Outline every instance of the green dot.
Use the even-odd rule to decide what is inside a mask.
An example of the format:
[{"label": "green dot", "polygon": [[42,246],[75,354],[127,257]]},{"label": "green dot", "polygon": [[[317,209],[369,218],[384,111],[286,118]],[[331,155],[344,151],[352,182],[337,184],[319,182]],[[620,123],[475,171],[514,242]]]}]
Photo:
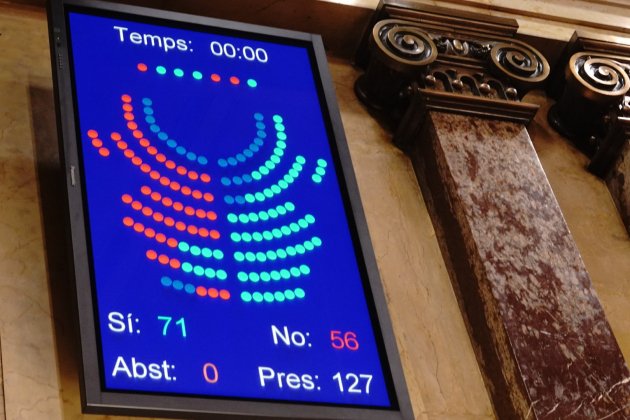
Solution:
[{"label": "green dot", "polygon": [[289,256],[295,256],[297,253],[296,249],[292,246],[290,246],[286,248],[286,251]]},{"label": "green dot", "polygon": [[247,193],[245,196],[245,201],[247,201],[249,203],[254,203],[256,199],[256,197],[250,193]]},{"label": "green dot", "polygon": [[237,278],[242,282],[246,282],[248,280],[248,276],[247,273],[243,272],[239,272],[237,275]]},{"label": "green dot", "polygon": [[178,248],[183,252],[187,252],[190,248],[187,242],[181,241],[180,243],[179,241]]},{"label": "green dot", "polygon": [[275,148],[274,150],[274,154],[279,157],[282,157],[284,155],[284,151],[283,150],[279,148]]},{"label": "green dot", "polygon": [[305,291],[301,288],[296,288],[294,291],[296,297],[301,299],[305,297]]},{"label": "green dot", "polygon": [[321,175],[319,176],[324,176],[326,172],[326,170],[325,169],[321,167],[317,167],[315,170],[316,174]]},{"label": "green dot", "polygon": [[289,226],[290,230],[296,233],[300,230],[300,228],[297,223],[291,223]]},{"label": "green dot", "polygon": [[268,250],[266,253],[267,260],[268,259],[272,261],[274,261],[278,258],[277,257],[276,253],[272,250]]},{"label": "green dot", "polygon": [[288,172],[293,178],[297,178],[299,176],[299,172],[294,169],[290,169]]},{"label": "green dot", "polygon": [[252,240],[252,235],[248,232],[243,232],[241,236],[243,240],[243,241],[247,242],[251,242]]},{"label": "green dot", "polygon": [[249,219],[247,215],[245,214],[240,214],[238,217],[238,219],[240,222],[245,224],[249,222]]},{"label": "green dot", "polygon": [[276,252],[278,257],[281,259],[285,259],[287,256],[287,255],[286,251],[282,249],[278,249]]},{"label": "green dot", "polygon": [[236,223],[238,220],[238,216],[235,215],[237,214],[231,213],[227,215],[227,220],[232,223]]},{"label": "green dot", "polygon": [[265,282],[269,282],[271,279],[271,277],[269,273],[267,272],[261,272],[260,275],[260,279]]},{"label": "green dot", "polygon": [[284,204],[286,205],[285,206],[286,210],[290,211],[294,211],[295,210],[295,206],[292,202],[288,202]]},{"label": "green dot", "polygon": [[263,300],[263,295],[259,292],[254,292],[252,295],[253,300],[258,303],[262,302]]},{"label": "green dot", "polygon": [[216,274],[215,270],[209,267],[207,268],[206,268],[204,273],[207,278],[212,279],[216,276]]},{"label": "green dot", "polygon": [[281,192],[281,188],[277,185],[272,185],[270,188],[271,191],[275,194],[279,194]]},{"label": "green dot", "polygon": [[272,117],[274,122],[277,123],[281,123],[283,122],[283,118],[279,115],[278,116],[277,114]]},{"label": "green dot", "polygon": [[198,276],[203,276],[205,272],[204,268],[198,265],[194,267],[194,274]]},{"label": "green dot", "polygon": [[321,176],[317,174],[313,174],[311,178],[312,178],[313,182],[317,183],[321,183],[322,182],[322,178]]},{"label": "green dot", "polygon": [[257,86],[257,82],[253,79],[248,79],[247,81],[247,85],[252,88],[255,88]]},{"label": "green dot", "polygon": [[263,202],[265,200],[265,196],[261,192],[257,192],[255,195],[255,199],[260,202]]},{"label": "green dot", "polygon": [[284,293],[285,297],[289,300],[293,300],[295,297],[295,295],[293,291],[291,290],[286,290]]},{"label": "green dot", "polygon": [[282,231],[280,229],[276,228],[274,228],[271,232],[272,236],[278,239],[282,237],[283,235]]},{"label": "green dot", "polygon": [[327,162],[323,159],[318,159],[317,161],[317,165],[320,167],[324,168],[327,167]]},{"label": "green dot", "polygon": [[260,262],[265,262],[267,260],[267,256],[262,252],[257,252],[255,258]]},{"label": "green dot", "polygon": [[201,251],[200,247],[194,245],[190,247],[190,253],[195,256],[197,256],[201,255]]},{"label": "green dot", "polygon": [[167,286],[167,287],[172,285],[172,279],[167,276],[163,276],[161,279],[161,281],[162,285]]},{"label": "green dot", "polygon": [[308,241],[306,241],[304,242],[304,246],[308,251],[312,251],[315,247],[312,242]]},{"label": "green dot", "polygon": [[269,231],[264,231],[262,234],[264,239],[268,241],[273,239],[274,237],[274,235]]},{"label": "green dot", "polygon": [[301,219],[296,223],[302,228],[307,228],[309,224],[305,219]]},{"label": "green dot", "polygon": [[224,258],[224,254],[223,251],[219,250],[214,250],[213,253],[214,258],[218,260],[222,260]]},{"label": "green dot", "polygon": [[268,198],[272,198],[274,195],[274,194],[271,189],[267,188],[266,187],[263,191],[264,196]]},{"label": "green dot", "polygon": [[275,168],[275,164],[274,163],[270,161],[266,161],[264,165],[270,170],[273,170]]},{"label": "green dot", "polygon": [[259,215],[260,220],[265,221],[269,220],[270,217],[268,213],[264,211],[260,211],[258,215]]},{"label": "green dot", "polygon": [[252,298],[252,296],[249,292],[245,291],[241,293],[241,299],[245,302],[251,302]]},{"label": "green dot", "polygon": [[302,165],[306,163],[306,159],[302,156],[301,155],[297,156],[295,160],[296,160],[297,163],[302,164]]},{"label": "green dot", "polygon": [[278,213],[277,210],[273,209],[269,209],[268,212],[269,216],[272,218],[276,218],[278,217]]},{"label": "green dot", "polygon": [[278,123],[276,124],[275,125],[275,129],[280,132],[284,131],[285,130],[285,126],[283,124],[279,123]]},{"label": "green dot", "polygon": [[260,279],[260,275],[259,277],[258,273],[253,272],[249,274],[249,277],[250,281],[254,282],[258,282]]},{"label": "green dot", "polygon": [[300,244],[299,244],[295,246],[295,250],[296,250],[298,254],[305,254],[306,250],[304,246]]},{"label": "green dot", "polygon": [[276,136],[279,140],[285,140],[287,139],[287,135],[283,132],[278,132]]},{"label": "green dot", "polygon": [[301,265],[299,268],[300,272],[305,275],[306,275],[310,274],[310,268],[306,265]]},{"label": "green dot", "polygon": [[260,180],[262,177],[262,176],[259,171],[254,171],[251,173],[251,177],[256,180]]},{"label": "green dot", "polygon": [[184,289],[187,293],[192,294],[194,293],[196,289],[194,285],[190,284],[186,284],[184,288]]},{"label": "green dot", "polygon": [[179,68],[177,68],[173,70],[174,75],[178,77],[182,77],[184,74],[183,70]]},{"label": "green dot", "polygon": [[237,232],[232,232],[230,235],[231,239],[235,242],[240,242],[241,240],[241,235]]},{"label": "green dot", "polygon": [[318,237],[313,237],[312,239],[311,237],[311,242],[317,247],[321,246],[322,244],[322,240]]},{"label": "green dot", "polygon": [[252,235],[253,240],[257,242],[261,242],[263,239],[263,235],[259,232],[254,232]]},{"label": "green dot", "polygon": [[243,253],[238,251],[234,253],[234,258],[237,262],[241,262],[244,261],[245,257]]},{"label": "green dot", "polygon": [[156,68],[156,72],[161,75],[167,74],[166,73],[166,68],[162,66],[157,66]]},{"label": "green dot", "polygon": [[279,302],[283,302],[285,300],[285,296],[283,292],[277,291],[274,294],[274,296],[275,300]]},{"label": "green dot", "polygon": [[315,222],[315,218],[311,214],[307,214],[304,218],[304,219],[307,223],[312,224]]},{"label": "green dot", "polygon": [[192,272],[193,268],[192,264],[188,262],[184,262],[183,264],[182,262],[181,268],[184,272],[188,273]]},{"label": "green dot", "polygon": [[276,156],[277,155],[273,155],[269,158],[270,160],[270,161],[276,164],[279,164],[281,161],[280,157]]},{"label": "green dot", "polygon": [[280,274],[283,279],[289,279],[291,276],[289,270],[285,269],[281,269],[283,270],[280,270]]},{"label": "green dot", "polygon": [[265,301],[270,303],[274,301],[274,297],[272,293],[270,292],[265,292],[263,296],[263,297]]},{"label": "green dot", "polygon": [[256,213],[252,212],[248,214],[249,218],[252,222],[257,222],[259,220],[259,216]]},{"label": "green dot", "polygon": [[284,175],[283,179],[289,184],[293,183],[294,181],[293,177],[288,174]]},{"label": "green dot", "polygon": [[245,255],[245,259],[246,257],[247,261],[252,262],[256,261],[256,255],[252,252],[247,252]]},{"label": "green dot", "polygon": [[281,279],[281,276],[279,272],[275,270],[273,270],[270,274],[272,280],[277,281]]},{"label": "green dot", "polygon": [[203,247],[201,251],[203,257],[207,258],[211,258],[213,253],[211,249]]},{"label": "green dot", "polygon": [[197,80],[201,80],[203,77],[202,73],[198,71],[193,71],[192,76]]},{"label": "green dot", "polygon": [[278,142],[277,140],[276,146],[279,148],[284,150],[287,147],[285,142],[281,140],[279,140]]},{"label": "green dot", "polygon": [[227,273],[223,270],[217,270],[216,275],[219,280],[223,280],[227,279]]},{"label": "green dot", "polygon": [[299,277],[301,273],[299,269],[297,267],[293,267],[290,269],[290,273],[291,273],[293,277]]},{"label": "green dot", "polygon": [[258,168],[258,171],[263,175],[268,175],[270,172],[268,168],[264,166],[262,166]]},{"label": "green dot", "polygon": [[288,236],[289,235],[291,234],[291,231],[289,227],[287,226],[282,226],[280,229],[283,234]]}]

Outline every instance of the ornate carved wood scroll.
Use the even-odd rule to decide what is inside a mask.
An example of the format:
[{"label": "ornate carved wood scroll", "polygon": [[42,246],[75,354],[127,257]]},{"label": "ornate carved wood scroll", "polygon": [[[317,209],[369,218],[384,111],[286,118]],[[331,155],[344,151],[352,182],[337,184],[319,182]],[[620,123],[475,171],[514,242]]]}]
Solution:
[{"label": "ornate carved wood scroll", "polygon": [[388,1],[381,4],[371,31],[367,34],[357,57],[357,63],[366,65],[366,73],[356,81],[355,90],[359,98],[373,109],[384,111],[396,122],[400,122],[398,133],[395,137],[396,144],[403,149],[423,123],[419,109],[445,111],[526,123],[532,119],[538,109],[536,105],[520,102],[526,92],[544,82],[550,71],[547,61],[536,49],[514,38],[518,26],[514,20],[488,17],[471,14],[453,16],[450,10],[398,1]]},{"label": "ornate carved wood scroll", "polygon": [[577,147],[591,158],[589,170],[599,177],[606,177],[630,137],[630,46],[606,41],[594,40],[576,33],[570,42],[565,53],[548,86],[548,92],[558,100],[557,104],[550,109],[548,116],[549,122],[558,132],[572,141]]}]

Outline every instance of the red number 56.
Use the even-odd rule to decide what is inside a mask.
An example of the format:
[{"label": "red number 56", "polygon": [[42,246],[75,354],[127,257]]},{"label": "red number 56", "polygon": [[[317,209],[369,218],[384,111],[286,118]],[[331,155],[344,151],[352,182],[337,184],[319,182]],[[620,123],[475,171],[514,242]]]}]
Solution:
[{"label": "red number 56", "polygon": [[350,350],[355,351],[359,349],[359,344],[356,333],[350,331],[343,333],[338,330],[331,330],[330,333],[331,344],[333,348],[338,349],[342,349],[346,348]]}]

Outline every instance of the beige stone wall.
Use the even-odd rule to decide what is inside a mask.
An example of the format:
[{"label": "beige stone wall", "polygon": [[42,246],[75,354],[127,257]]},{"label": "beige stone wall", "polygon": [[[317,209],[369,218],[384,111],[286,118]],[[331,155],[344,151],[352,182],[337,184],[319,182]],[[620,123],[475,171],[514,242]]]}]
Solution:
[{"label": "beige stone wall", "polygon": [[621,151],[619,158],[615,163],[606,181],[610,189],[616,205],[628,232],[630,232],[630,143],[626,143]]},{"label": "beige stone wall", "polygon": [[[0,177],[0,333],[4,380],[4,407],[7,419],[70,419],[89,418],[80,414],[76,349],[71,308],[72,297],[63,247],[63,210],[60,199],[61,189],[52,104],[52,87],[45,16],[41,9],[0,4]],[[351,88],[358,73],[344,61],[331,60],[331,68],[357,178],[417,419],[491,419],[493,413],[453,291],[442,260],[434,232],[408,159],[390,143],[390,136],[357,101]],[[530,98],[544,107],[530,128],[531,135],[626,358],[630,357],[630,320],[626,314],[630,301],[630,242],[604,183],[584,171],[585,159],[549,129],[545,119],[547,103],[539,94]]]}]

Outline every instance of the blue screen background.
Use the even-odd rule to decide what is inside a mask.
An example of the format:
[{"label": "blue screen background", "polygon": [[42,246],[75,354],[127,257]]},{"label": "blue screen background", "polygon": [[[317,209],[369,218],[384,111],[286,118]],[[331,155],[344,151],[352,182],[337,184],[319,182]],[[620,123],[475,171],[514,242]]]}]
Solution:
[{"label": "blue screen background", "polygon": [[[211,396],[387,407],[391,406],[343,202],[307,47],[187,30],[72,12],[69,16],[73,66],[98,313],[104,385],[107,389]],[[185,41],[186,50],[169,49],[130,38],[132,32]],[[153,216],[157,211],[165,218],[219,233],[217,239],[167,225]],[[209,46],[212,41],[233,44],[240,52],[233,58],[212,55]],[[132,162],[131,154],[180,187],[178,192]],[[298,333],[293,344],[274,343],[271,327]],[[242,56],[244,46],[264,49],[268,62],[248,61]],[[330,331],[351,332],[344,348],[334,349]],[[164,196],[207,215],[203,218],[164,204]],[[158,160],[156,152],[188,171],[184,176]],[[212,201],[182,193],[184,186],[214,197]],[[189,177],[190,171],[211,176],[210,183]],[[171,239],[171,246],[146,233],[147,229]],[[260,378],[260,367],[268,375],[273,370],[273,378]],[[217,297],[205,295],[209,290],[224,293]],[[246,236],[267,231],[266,238]],[[153,257],[167,256],[166,265]],[[216,221],[207,217],[208,212],[216,213]],[[126,226],[129,217],[137,225]]]}]

